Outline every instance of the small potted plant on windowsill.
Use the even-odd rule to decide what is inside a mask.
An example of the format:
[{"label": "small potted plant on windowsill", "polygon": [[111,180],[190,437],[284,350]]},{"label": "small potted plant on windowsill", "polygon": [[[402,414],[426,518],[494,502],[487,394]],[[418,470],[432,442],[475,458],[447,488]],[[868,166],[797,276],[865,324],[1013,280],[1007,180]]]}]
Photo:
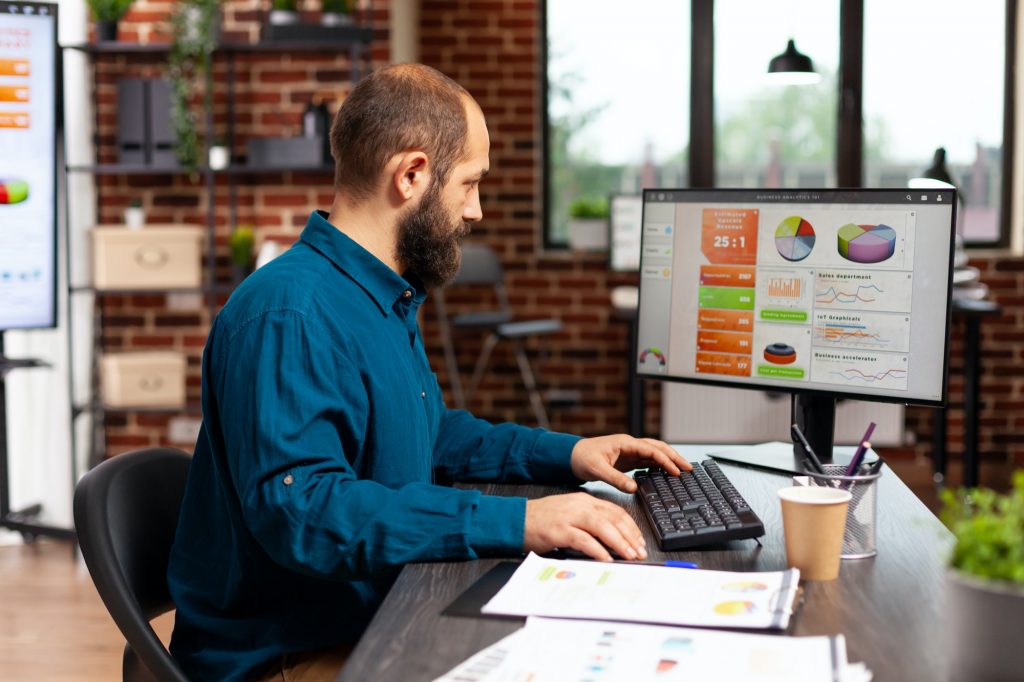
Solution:
[{"label": "small potted plant on windowsill", "polygon": [[942,493],[944,507],[942,519],[952,532],[956,540],[946,581],[946,605],[943,612],[947,627],[947,650],[950,656],[950,680],[1018,680],[1024,670],[1024,648],[1021,644],[1021,635],[1024,631],[1024,470],[1014,474],[1012,490],[1007,495],[984,489],[954,492],[948,489]]},{"label": "small potted plant on windowsill", "polygon": [[138,229],[143,227],[145,223],[145,213],[141,198],[134,198],[124,210],[124,220],[126,228],[134,229]]},{"label": "small potted plant on windowsill", "polygon": [[238,225],[230,237],[229,244],[232,266],[233,281],[236,285],[254,271],[254,245],[255,241],[253,227],[246,225]]},{"label": "small potted plant on windowsill", "polygon": [[98,42],[115,42],[118,37],[118,22],[127,12],[133,0],[86,0],[95,21],[96,38]]},{"label": "small potted plant on windowsill", "polygon": [[352,24],[352,0],[322,0],[321,24],[324,26],[347,26]]},{"label": "small potted plant on windowsill", "polygon": [[297,10],[297,4],[296,0],[272,0],[271,5],[272,8],[269,14],[268,20],[271,25],[291,25],[299,23],[300,16]]},{"label": "small potted plant on windowsill", "polygon": [[608,225],[609,209],[607,200],[602,198],[579,197],[571,203],[569,208],[570,218],[568,227],[569,235],[569,246],[575,250],[601,251],[608,248]]}]

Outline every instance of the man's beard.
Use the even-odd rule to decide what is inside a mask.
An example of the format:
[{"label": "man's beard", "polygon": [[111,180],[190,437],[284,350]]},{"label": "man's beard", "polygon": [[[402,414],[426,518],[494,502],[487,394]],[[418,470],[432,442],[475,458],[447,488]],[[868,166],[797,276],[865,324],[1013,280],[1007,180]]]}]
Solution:
[{"label": "man's beard", "polygon": [[397,260],[407,268],[407,273],[417,276],[425,287],[432,288],[445,285],[457,274],[461,261],[461,242],[470,232],[470,226],[460,218],[452,218],[446,211],[440,196],[440,187],[435,183],[424,195],[420,203],[401,219],[398,225]]}]

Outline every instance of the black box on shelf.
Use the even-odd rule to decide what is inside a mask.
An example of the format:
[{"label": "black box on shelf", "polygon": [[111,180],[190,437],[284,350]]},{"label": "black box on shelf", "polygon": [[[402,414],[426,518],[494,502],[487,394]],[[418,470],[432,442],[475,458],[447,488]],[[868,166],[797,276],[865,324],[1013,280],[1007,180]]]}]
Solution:
[{"label": "black box on shelf", "polygon": [[247,141],[247,149],[248,165],[255,167],[290,168],[307,168],[318,167],[324,164],[323,151],[323,138],[319,135],[308,137],[252,138]]},{"label": "black box on shelf", "polygon": [[117,81],[118,105],[118,127],[117,134],[118,162],[127,165],[150,165],[163,168],[172,168],[179,165],[174,150],[174,137],[170,121],[171,93],[169,83],[163,79],[146,79],[124,78]]},{"label": "black box on shelf", "polygon": [[346,25],[330,26],[317,23],[299,22],[290,24],[275,24],[267,23],[263,25],[262,37],[263,41],[278,42],[294,42],[317,41],[327,42],[336,41],[340,43],[361,40],[365,41],[372,36],[372,31],[365,27],[353,25]]}]

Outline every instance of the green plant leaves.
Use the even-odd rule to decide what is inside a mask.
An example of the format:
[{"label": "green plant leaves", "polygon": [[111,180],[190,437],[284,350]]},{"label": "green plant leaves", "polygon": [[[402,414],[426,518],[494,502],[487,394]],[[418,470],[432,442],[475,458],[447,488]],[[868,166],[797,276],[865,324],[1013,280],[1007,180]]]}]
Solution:
[{"label": "green plant leaves", "polygon": [[1012,490],[1004,496],[988,489],[943,490],[941,496],[944,508],[939,516],[957,539],[950,564],[959,570],[982,578],[1024,584],[1024,470],[1014,473]]}]

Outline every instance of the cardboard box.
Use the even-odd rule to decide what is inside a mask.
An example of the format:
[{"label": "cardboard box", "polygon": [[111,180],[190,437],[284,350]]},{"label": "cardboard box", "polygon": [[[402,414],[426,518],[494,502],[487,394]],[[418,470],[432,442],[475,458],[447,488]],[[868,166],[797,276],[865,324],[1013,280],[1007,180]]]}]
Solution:
[{"label": "cardboard box", "polygon": [[93,254],[93,284],[98,289],[154,289],[199,288],[202,283],[201,245],[204,229],[185,225],[148,225],[140,229],[128,229],[122,226],[98,226],[92,230]]},{"label": "cardboard box", "polygon": [[101,359],[101,386],[103,404],[112,407],[181,407],[185,406],[187,360],[183,353],[169,351],[116,353],[105,354]]}]

